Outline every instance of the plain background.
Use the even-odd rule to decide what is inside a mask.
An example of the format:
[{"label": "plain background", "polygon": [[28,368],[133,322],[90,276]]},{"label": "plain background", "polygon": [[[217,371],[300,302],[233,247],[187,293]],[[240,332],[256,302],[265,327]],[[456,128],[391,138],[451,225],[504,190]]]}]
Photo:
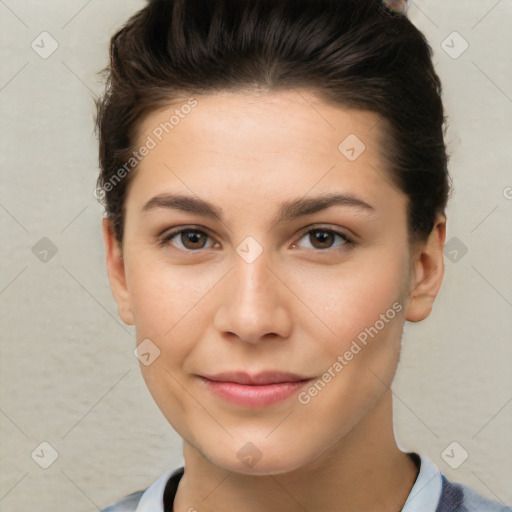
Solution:
[{"label": "plain background", "polygon": [[[0,221],[2,236],[0,299],[2,325],[0,426],[1,432],[0,510],[5,512],[71,510],[82,512],[96,510],[126,494],[146,487],[161,474],[182,464],[181,442],[156,407],[143,382],[134,353],[134,332],[120,321],[108,286],[100,226],[102,211],[93,195],[97,171],[97,143],[93,132],[94,96],[103,90],[98,72],[107,62],[109,37],[130,15],[145,4],[140,0],[0,0],[1,49],[0,85],[2,186],[0,196]],[[410,4],[409,17],[424,32],[433,48],[436,68],[443,82],[445,104],[450,123],[448,137],[454,193],[449,207],[445,281],[431,317],[422,323],[406,325],[400,367],[394,384],[396,433],[401,447],[428,456],[448,478],[470,485],[488,497],[511,505],[512,359],[512,221],[512,144],[511,0],[419,0]],[[59,46],[47,59],[36,52],[50,51],[52,42],[43,32],[48,32]],[[466,451],[469,457],[455,470],[445,460],[461,461]],[[46,470],[41,467],[56,458]]]}]

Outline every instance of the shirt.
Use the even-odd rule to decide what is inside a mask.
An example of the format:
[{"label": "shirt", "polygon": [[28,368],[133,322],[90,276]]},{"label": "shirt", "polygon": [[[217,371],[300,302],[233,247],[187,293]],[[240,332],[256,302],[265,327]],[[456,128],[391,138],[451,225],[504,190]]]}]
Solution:
[{"label": "shirt", "polygon": [[[408,453],[419,467],[419,473],[406,501],[400,512],[512,512],[512,509],[484,497],[469,487],[449,481],[430,460],[415,453]],[[147,488],[128,495],[99,512],[172,512],[172,506],[179,482],[184,473],[185,467],[180,468],[166,472]],[[168,508],[164,509],[164,503],[169,503]]]}]

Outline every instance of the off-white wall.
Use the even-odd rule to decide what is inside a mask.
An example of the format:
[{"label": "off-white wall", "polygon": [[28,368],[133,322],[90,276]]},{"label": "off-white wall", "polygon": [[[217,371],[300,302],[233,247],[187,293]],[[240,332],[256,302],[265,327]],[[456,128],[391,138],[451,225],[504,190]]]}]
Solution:
[{"label": "off-white wall", "polygon": [[[0,82],[2,186],[0,196],[0,219],[3,238],[0,282],[1,332],[1,433],[0,510],[6,512],[71,510],[87,512],[152,483],[162,472],[182,464],[181,442],[156,407],[144,385],[133,351],[134,332],[120,322],[107,282],[100,228],[101,210],[92,194],[97,172],[97,146],[93,131],[93,95],[102,89],[96,72],[106,64],[109,37],[126,18],[145,4],[139,0],[2,0],[0,4],[1,48]],[[488,497],[511,504],[512,360],[511,186],[512,74],[510,65],[512,8],[511,0],[418,0],[410,6],[410,18],[426,35],[434,49],[436,66],[444,85],[446,110],[450,117],[449,141],[455,192],[448,210],[450,254],[446,256],[446,278],[432,316],[423,323],[406,325],[401,364],[393,389],[396,396],[396,431],[401,447],[425,454],[451,479],[470,485]],[[440,454],[455,440],[470,454],[458,469],[451,469]],[[40,52],[51,50],[51,41],[37,36],[45,30],[60,44],[54,53],[44,60],[30,46],[34,39]],[[467,50],[455,60],[440,47],[443,40],[452,54],[463,48],[455,30],[470,44]],[[53,256],[47,241],[34,252],[49,261],[41,262],[31,250],[45,236],[59,251]],[[51,448],[37,446],[46,441],[59,453],[56,461],[46,470],[37,465],[51,462]],[[465,255],[454,245],[457,239],[468,248]]]}]

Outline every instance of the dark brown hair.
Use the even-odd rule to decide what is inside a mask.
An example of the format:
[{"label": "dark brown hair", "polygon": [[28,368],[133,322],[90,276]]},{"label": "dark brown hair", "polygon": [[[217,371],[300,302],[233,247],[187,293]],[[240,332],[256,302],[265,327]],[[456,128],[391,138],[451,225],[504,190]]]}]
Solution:
[{"label": "dark brown hair", "polygon": [[112,37],[110,47],[110,64],[106,69],[106,90],[97,103],[96,125],[99,136],[99,158],[101,170],[97,185],[97,193],[114,225],[117,240],[123,239],[124,201],[132,175],[125,165],[135,150],[137,131],[145,115],[181,99],[224,90],[283,90],[304,87],[332,105],[373,111],[379,115],[382,152],[388,164],[390,180],[409,197],[409,230],[413,238],[425,238],[432,230],[436,214],[445,211],[449,191],[448,159],[444,138],[446,125],[441,97],[441,84],[432,64],[432,50],[424,36],[402,12],[392,11],[380,0],[151,0]]}]

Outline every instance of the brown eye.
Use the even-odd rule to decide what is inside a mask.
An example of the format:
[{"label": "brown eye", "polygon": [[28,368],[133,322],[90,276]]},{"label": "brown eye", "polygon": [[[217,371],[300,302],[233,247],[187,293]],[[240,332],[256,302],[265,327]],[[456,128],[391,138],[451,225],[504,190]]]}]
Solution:
[{"label": "brown eye", "polygon": [[312,246],[318,249],[323,249],[331,247],[335,239],[334,233],[328,231],[320,230],[314,230],[309,233]]},{"label": "brown eye", "polygon": [[189,228],[174,231],[166,235],[159,243],[163,246],[173,245],[179,249],[186,251],[195,251],[212,247],[215,245],[210,236],[203,231],[197,229]]},{"label": "brown eye", "polygon": [[183,230],[180,234],[180,240],[185,248],[191,250],[204,248],[208,237],[206,234],[196,230]]},{"label": "brown eye", "polygon": [[[346,236],[341,233],[328,229],[317,228],[309,231],[301,237],[301,241],[304,241],[306,248],[323,250],[328,249],[334,249],[339,248],[344,245],[351,242]],[[296,243],[293,247],[297,247]]]}]

